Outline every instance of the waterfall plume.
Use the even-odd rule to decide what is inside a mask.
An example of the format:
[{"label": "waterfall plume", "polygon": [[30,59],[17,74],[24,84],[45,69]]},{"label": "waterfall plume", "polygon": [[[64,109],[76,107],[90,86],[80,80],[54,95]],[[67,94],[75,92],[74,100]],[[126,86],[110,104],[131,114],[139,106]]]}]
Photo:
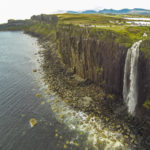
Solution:
[{"label": "waterfall plume", "polygon": [[123,90],[123,98],[126,105],[127,105],[128,111],[131,115],[134,115],[135,113],[135,109],[137,104],[138,96],[138,87],[137,80],[138,74],[138,65],[139,51],[139,47],[142,40],[139,41],[134,43],[131,48],[129,48],[126,56],[124,72]]}]

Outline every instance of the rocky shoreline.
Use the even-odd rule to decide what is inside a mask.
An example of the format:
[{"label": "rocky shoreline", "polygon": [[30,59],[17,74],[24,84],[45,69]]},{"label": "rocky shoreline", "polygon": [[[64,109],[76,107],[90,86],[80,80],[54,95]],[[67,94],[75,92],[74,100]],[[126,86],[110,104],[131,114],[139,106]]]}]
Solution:
[{"label": "rocky shoreline", "polygon": [[128,115],[126,109],[122,104],[121,100],[117,99],[114,95],[106,94],[104,90],[96,85],[91,81],[87,79],[83,79],[77,75],[73,69],[68,69],[62,62],[57,52],[57,45],[54,41],[39,39],[39,43],[41,44],[44,49],[38,52],[43,59],[43,61],[41,65],[44,73],[44,78],[45,84],[47,84],[50,90],[56,92],[62,99],[66,103],[76,110],[80,110],[84,112],[89,116],[86,121],[88,122],[93,115],[98,119],[103,120],[104,124],[104,129],[110,130],[114,132],[116,131],[120,133],[124,136],[124,140],[121,142],[127,147],[131,147],[136,150],[147,150],[150,146],[150,137],[149,135],[150,131],[148,127],[148,124],[144,121],[139,120]]}]

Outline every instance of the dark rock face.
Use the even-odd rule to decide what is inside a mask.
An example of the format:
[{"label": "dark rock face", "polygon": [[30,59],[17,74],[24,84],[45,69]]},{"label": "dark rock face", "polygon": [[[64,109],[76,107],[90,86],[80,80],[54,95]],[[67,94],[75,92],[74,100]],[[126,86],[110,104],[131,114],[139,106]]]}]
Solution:
[{"label": "dark rock face", "polygon": [[[56,38],[58,45],[58,52],[63,62],[67,68],[72,68],[72,70],[75,70],[76,74],[80,75],[83,79],[88,79],[96,84],[106,90],[107,93],[115,94],[115,95],[123,100],[122,95],[123,88],[124,68],[126,56],[128,48],[124,46],[119,43],[116,43],[114,39],[109,37],[108,35],[104,38],[98,38],[91,35],[88,30],[82,28],[77,30],[70,28],[64,27],[66,28],[60,29],[57,31]],[[150,43],[146,43],[142,42],[140,48],[140,50],[142,46],[146,51],[140,51],[138,66],[138,101],[136,109],[136,117],[142,118],[146,120],[150,120],[149,115],[150,111],[143,106],[146,100],[150,100],[150,53],[146,50],[150,48]],[[101,33],[96,32],[100,35]]]},{"label": "dark rock face", "polygon": [[149,53],[150,41],[143,41],[140,46],[140,51],[138,67],[138,100],[136,112],[137,116],[141,118],[145,118],[146,120],[150,122],[150,112],[148,108],[146,108],[143,104],[148,100],[149,102],[150,98],[150,57]]},{"label": "dark rock face", "polygon": [[40,21],[41,22],[52,23],[57,24],[58,20],[58,17],[55,15],[48,15],[43,14],[39,15],[35,16],[37,15],[35,15],[30,18],[33,20]]},{"label": "dark rock face", "polygon": [[64,64],[68,67],[75,69],[77,74],[84,78],[90,79],[91,80],[95,82],[96,84],[101,86],[105,88],[108,93],[113,93],[119,96],[122,96],[123,80],[124,68],[124,64],[127,50],[128,49],[118,44],[116,44],[114,40],[107,39],[103,40],[95,38],[90,38],[90,35],[87,39],[83,36],[82,35],[83,31],[79,32],[79,36],[63,30],[59,30],[57,33],[56,37],[58,42],[59,55],[61,55],[62,60]]},{"label": "dark rock face", "polygon": [[[143,104],[145,100],[149,100],[150,98],[150,57],[148,55],[150,54],[147,54],[142,51],[140,51],[139,62],[139,69],[138,67],[139,73],[138,73],[139,75],[138,80],[139,84],[138,82],[139,86],[139,96],[138,100],[139,98],[139,103],[137,104],[141,105]],[[141,44],[141,48],[147,46],[144,44],[149,44],[150,46],[150,43],[145,43],[145,42]]]}]

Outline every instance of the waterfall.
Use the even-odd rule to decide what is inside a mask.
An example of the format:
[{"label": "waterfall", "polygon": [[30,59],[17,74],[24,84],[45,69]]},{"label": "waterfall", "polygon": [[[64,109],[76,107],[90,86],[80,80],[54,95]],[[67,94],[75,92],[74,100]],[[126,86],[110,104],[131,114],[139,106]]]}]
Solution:
[{"label": "waterfall", "polygon": [[139,50],[140,43],[143,41],[141,40],[133,44],[131,48],[129,48],[127,54],[125,62],[124,75],[123,92],[123,98],[126,105],[127,105],[128,111],[131,115],[133,115],[135,114],[135,110],[138,98],[138,87],[137,83],[138,67]]}]

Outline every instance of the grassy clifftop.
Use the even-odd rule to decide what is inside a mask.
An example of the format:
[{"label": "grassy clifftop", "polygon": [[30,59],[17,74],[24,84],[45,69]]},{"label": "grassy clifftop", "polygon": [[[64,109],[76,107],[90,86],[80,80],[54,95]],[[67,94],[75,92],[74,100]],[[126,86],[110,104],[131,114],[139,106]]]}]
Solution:
[{"label": "grassy clifftop", "polygon": [[[117,15],[95,14],[57,14],[55,15],[42,15],[34,16],[29,20],[20,21],[20,20],[15,24],[13,24],[9,22],[6,24],[0,25],[0,30],[24,30],[27,32],[31,32],[31,33],[39,36],[42,37],[50,38],[51,36],[55,37],[56,32],[61,29],[66,30],[80,36],[80,32],[76,32],[76,31],[80,31],[82,32],[82,36],[96,38],[100,38],[104,40],[107,39],[114,40],[118,43],[126,45],[126,47],[129,47],[136,41],[143,39],[143,34],[145,33],[150,36],[150,27],[136,26],[129,26],[126,21],[128,21],[124,18],[129,16],[123,15]],[[56,23],[53,23],[53,19],[54,21]],[[99,34],[99,33],[103,33],[104,34]],[[134,17],[138,17],[140,16],[136,16]],[[14,22],[16,22],[15,19]],[[72,31],[69,30],[72,29]]]},{"label": "grassy clifftop", "polygon": [[52,37],[56,37],[56,32],[61,29],[65,31],[65,30],[72,33],[72,35],[78,36],[82,36],[80,34],[81,32],[83,37],[84,35],[84,38],[88,38],[88,37],[101,39],[105,40],[107,39],[111,40],[115,40],[116,43],[124,44],[126,47],[130,47],[134,42],[144,38],[143,35],[145,32],[149,37],[150,33],[150,27],[136,26],[131,26],[127,25],[126,20],[120,15],[90,14],[55,14],[58,18],[57,26],[56,24],[54,24],[41,21],[37,21],[25,28],[25,30],[39,36],[49,38],[53,35]]},{"label": "grassy clifftop", "polygon": [[109,15],[93,14],[57,14],[57,16],[59,19],[59,23],[64,24],[77,24],[75,25],[82,24],[88,24],[101,25],[99,24],[103,25],[106,25],[111,23],[112,22],[118,21],[124,23],[122,22],[126,22],[125,21],[122,17]]},{"label": "grassy clifftop", "polygon": [[[140,17],[138,16],[117,15],[95,14],[58,14],[54,15],[42,15],[34,16],[29,20],[16,20],[10,21],[9,20],[7,24],[0,25],[0,30],[23,30],[34,35],[47,39],[56,39],[56,36],[57,32],[68,32],[70,35],[75,36],[80,38],[81,37],[85,39],[92,38],[99,40],[108,41],[113,41],[118,44],[121,45],[125,46],[127,48],[131,47],[132,44],[136,41],[143,39],[145,40],[141,47],[141,51],[143,51],[145,55],[145,56],[149,55],[149,47],[148,49],[149,44],[147,44],[149,40],[150,32],[150,27],[146,26],[129,26],[126,22],[128,21],[124,18],[127,17]],[[143,37],[144,33],[146,33],[148,37]]]},{"label": "grassy clifftop", "polygon": [[[86,28],[96,28],[95,31],[99,31],[102,29],[108,30],[109,31],[113,31],[117,33],[118,34],[123,36],[123,40],[122,41],[124,40],[124,36],[128,37],[129,41],[127,42],[132,43],[135,41],[142,39],[143,34],[146,33],[149,35],[150,35],[150,27],[136,26],[129,26],[126,22],[127,20],[123,18],[126,17],[130,17],[126,15],[115,15],[97,14],[57,14],[57,16],[59,19],[58,25],[59,24],[70,24],[83,27]],[[140,17],[138,16],[133,16],[136,17]]]}]

